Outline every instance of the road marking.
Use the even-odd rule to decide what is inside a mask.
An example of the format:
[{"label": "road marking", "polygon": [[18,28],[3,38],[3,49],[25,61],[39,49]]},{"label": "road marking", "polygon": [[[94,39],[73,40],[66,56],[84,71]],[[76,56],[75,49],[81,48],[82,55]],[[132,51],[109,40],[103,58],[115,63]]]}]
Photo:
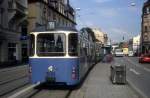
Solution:
[{"label": "road marking", "polygon": [[36,83],[38,84],[32,85],[14,94],[8,97],[9,98],[16,98],[20,95],[32,89],[40,84],[40,82]]},{"label": "road marking", "polygon": [[146,68],[144,68],[144,70],[150,72],[150,69]]},{"label": "road marking", "polygon": [[136,91],[137,91],[137,94],[138,92],[140,96],[138,97],[141,98],[148,98],[141,89],[139,89],[137,85],[134,85],[136,84],[132,81],[131,80],[133,79],[127,79],[128,82],[131,87]]},{"label": "road marking", "polygon": [[129,70],[137,75],[139,75],[141,74],[134,69],[130,68]]},{"label": "road marking", "polygon": [[131,59],[126,58],[126,60],[130,62],[132,64],[138,67],[143,69],[148,72],[150,72],[150,69],[144,67],[139,65],[140,64],[134,64],[136,63],[130,60]]},{"label": "road marking", "polygon": [[126,58],[128,62],[129,62],[134,65],[138,67],[142,67],[138,64],[134,64],[136,63],[134,62],[128,58]]}]

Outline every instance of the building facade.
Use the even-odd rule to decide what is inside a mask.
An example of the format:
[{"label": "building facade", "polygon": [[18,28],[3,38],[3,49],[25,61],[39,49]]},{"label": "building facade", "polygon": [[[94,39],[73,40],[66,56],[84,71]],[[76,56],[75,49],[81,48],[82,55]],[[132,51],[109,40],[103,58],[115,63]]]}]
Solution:
[{"label": "building facade", "polygon": [[141,29],[142,27],[141,40],[141,52],[144,53],[148,53],[150,49],[150,0],[148,0],[148,1],[144,3],[142,15],[142,22]]},{"label": "building facade", "polygon": [[140,51],[140,35],[133,37],[133,52],[135,53],[139,53]]},{"label": "building facade", "polygon": [[26,22],[25,22],[27,18],[27,1],[25,0],[1,0],[0,3],[0,64],[3,65],[5,65],[2,63],[12,64],[17,62],[21,62],[23,58],[22,57],[22,43],[21,39],[22,33],[24,33],[26,30],[27,29]]},{"label": "building facade", "polygon": [[28,32],[32,31],[33,30],[38,26],[44,25],[47,24],[48,21],[53,21],[57,27],[71,27],[75,28],[76,25],[75,20],[75,13],[74,9],[70,6],[69,1],[70,0],[28,0],[29,5],[28,5],[29,7],[28,8],[29,12],[28,17]]},{"label": "building facade", "polygon": [[98,28],[91,28],[95,35],[96,39],[102,43],[102,45],[107,45],[108,41],[108,37],[106,33],[104,33]]}]

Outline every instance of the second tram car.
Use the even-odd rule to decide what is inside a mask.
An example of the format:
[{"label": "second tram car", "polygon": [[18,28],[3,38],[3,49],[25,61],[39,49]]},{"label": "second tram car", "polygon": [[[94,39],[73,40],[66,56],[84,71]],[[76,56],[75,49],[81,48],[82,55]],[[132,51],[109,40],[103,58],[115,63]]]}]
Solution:
[{"label": "second tram car", "polygon": [[44,27],[46,26],[43,26],[39,27],[34,31],[30,33],[30,51],[29,64],[30,68],[31,82],[34,83],[40,82],[41,83],[46,82],[63,83],[67,85],[75,85],[79,83],[83,78],[89,69],[95,62],[94,60],[95,56],[94,43],[90,34],[86,32],[82,32],[80,33],[75,30],[69,29],[60,29],[48,30]]}]

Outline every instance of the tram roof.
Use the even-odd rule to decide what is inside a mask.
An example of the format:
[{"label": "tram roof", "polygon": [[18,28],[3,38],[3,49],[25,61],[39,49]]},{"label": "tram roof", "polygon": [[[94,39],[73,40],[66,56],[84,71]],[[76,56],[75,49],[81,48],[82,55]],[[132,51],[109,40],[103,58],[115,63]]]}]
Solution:
[{"label": "tram roof", "polygon": [[97,42],[95,41],[99,42],[98,41],[96,38],[94,32],[90,29],[92,28],[86,27],[84,28],[82,28],[81,31],[85,31],[92,36],[93,41]]},{"label": "tram roof", "polygon": [[54,29],[46,29],[46,26],[39,26],[35,28],[32,32],[41,32],[54,31],[72,31],[77,32],[77,29],[70,27],[58,27]]}]

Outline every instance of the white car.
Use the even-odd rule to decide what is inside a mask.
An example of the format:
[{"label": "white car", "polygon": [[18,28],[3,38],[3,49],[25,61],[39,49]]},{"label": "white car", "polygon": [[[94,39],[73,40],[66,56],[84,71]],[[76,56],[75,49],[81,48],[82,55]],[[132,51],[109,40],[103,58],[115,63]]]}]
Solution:
[{"label": "white car", "polygon": [[133,57],[131,56],[135,56],[134,55],[133,51],[129,51],[128,54],[128,56]]},{"label": "white car", "polygon": [[124,56],[123,50],[121,49],[116,49],[115,51],[115,55],[116,57],[120,57]]}]

